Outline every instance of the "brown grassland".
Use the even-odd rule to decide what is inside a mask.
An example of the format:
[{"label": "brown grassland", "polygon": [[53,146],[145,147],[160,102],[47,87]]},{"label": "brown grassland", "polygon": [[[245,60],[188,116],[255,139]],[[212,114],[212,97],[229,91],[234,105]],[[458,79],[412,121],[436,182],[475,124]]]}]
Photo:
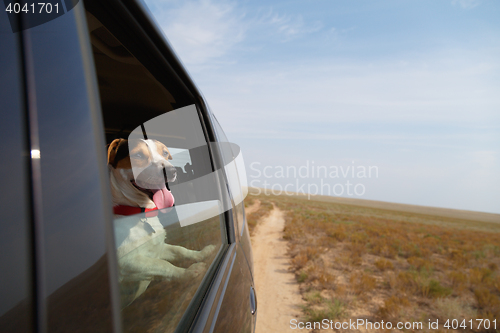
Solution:
[{"label": "brown grassland", "polygon": [[[273,209],[273,204],[268,200],[262,201],[259,202],[259,207],[256,211],[246,215],[246,220],[248,224],[250,235],[254,235],[255,228],[259,220],[265,216]],[[245,200],[245,208],[253,205],[257,199],[252,196]]]},{"label": "brown grassland", "polygon": [[[304,321],[320,321],[324,318],[335,319],[363,318],[373,321],[419,321],[424,323],[424,331],[429,320],[439,319],[440,331],[448,331],[441,326],[448,319],[467,320],[479,318],[497,320],[497,333],[500,323],[500,224],[364,207],[328,202],[309,200],[303,197],[286,196],[248,195],[247,205],[258,199],[262,208],[247,217],[250,229],[254,228],[259,219],[273,209],[273,203],[286,213],[286,223],[283,237],[289,242],[290,269],[294,272],[306,304],[303,308]],[[495,331],[474,327],[473,332]]]}]

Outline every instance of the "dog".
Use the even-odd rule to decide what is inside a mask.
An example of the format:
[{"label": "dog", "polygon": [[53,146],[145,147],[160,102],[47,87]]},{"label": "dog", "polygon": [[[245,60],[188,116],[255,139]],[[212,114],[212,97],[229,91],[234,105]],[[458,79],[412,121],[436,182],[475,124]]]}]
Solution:
[{"label": "dog", "polygon": [[[200,251],[190,250],[180,246],[171,245],[166,243],[166,231],[157,216],[158,210],[166,212],[174,205],[175,199],[165,183],[175,181],[177,176],[175,167],[169,162],[172,157],[167,147],[162,143],[156,140],[135,140],[115,139],[108,147],[108,167],[115,218],[114,225],[118,260],[120,285],[122,300],[122,307],[127,306],[143,293],[153,279],[171,280],[191,278],[196,277],[206,271],[206,263],[200,262],[210,255],[215,249],[215,245],[209,245]],[[170,261],[186,259],[196,262],[186,269],[174,266]],[[146,214],[137,215],[142,212]]]}]

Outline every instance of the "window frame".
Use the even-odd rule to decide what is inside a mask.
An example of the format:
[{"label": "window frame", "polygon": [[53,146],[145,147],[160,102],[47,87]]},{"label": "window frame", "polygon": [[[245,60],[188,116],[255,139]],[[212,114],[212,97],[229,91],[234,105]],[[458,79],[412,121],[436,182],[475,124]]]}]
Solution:
[{"label": "window frame", "polygon": [[[84,0],[85,7],[99,20],[106,23],[106,27],[138,60],[156,79],[168,89],[173,88],[174,92],[182,89],[181,95],[189,95],[191,102],[185,105],[195,104],[197,109],[200,121],[207,143],[218,142],[205,100],[181,64],[175,53],[149,16],[140,3],[132,2],[123,3],[116,0],[101,2],[97,0]],[[220,151],[215,150],[210,143],[208,149],[210,154],[212,166],[216,171],[224,166]],[[230,223],[226,223],[229,245],[235,241],[234,227]],[[176,79],[175,85],[167,86],[162,77],[158,77],[159,71],[168,77]],[[160,71],[151,69],[162,69]],[[224,179],[225,184],[228,180]]]},{"label": "window frame", "polygon": [[[8,82],[15,94],[9,94],[4,91],[5,95],[13,108],[8,109],[10,120],[18,120],[14,123],[10,123],[11,129],[17,137],[9,137],[10,140],[14,139],[15,152],[18,164],[6,165],[8,170],[14,167],[20,167],[19,172],[18,184],[22,184],[19,191],[20,197],[14,196],[20,207],[8,207],[12,209],[22,209],[21,215],[17,217],[17,223],[16,232],[21,241],[17,242],[23,249],[22,257],[18,264],[17,271],[23,271],[17,279],[23,282],[24,296],[17,304],[1,314],[0,318],[13,312],[17,312],[17,319],[24,316],[23,329],[29,332],[35,332],[44,319],[37,310],[37,306],[42,305],[39,301],[39,278],[37,270],[37,258],[37,253],[35,233],[35,227],[33,181],[33,160],[31,156],[31,136],[28,88],[26,62],[26,53],[23,36],[20,32],[14,33],[2,31],[5,35],[4,53],[10,53],[12,62],[3,63],[6,67],[11,65],[17,76],[17,82]],[[12,18],[3,17],[4,23],[12,19],[11,24],[21,31],[21,22],[18,16],[12,16]],[[0,231],[5,235],[9,234],[5,223],[0,222]],[[13,323],[8,320],[2,323],[8,325]],[[4,103],[2,103],[3,111],[6,111]],[[4,141],[11,145],[12,141]],[[7,80],[3,76],[0,80]],[[24,270],[19,268],[24,265]],[[15,195],[9,192],[10,196]],[[7,214],[12,213],[7,210]]]},{"label": "window frame", "polygon": [[[224,164],[221,156],[221,152],[209,143],[218,142],[208,108],[203,97],[183,67],[172,49],[147,12],[146,8],[137,2],[128,2],[124,3],[114,0],[103,2],[92,0],[84,0],[85,8],[105,25],[108,30],[141,62],[162,85],[164,82],[163,77],[167,76],[174,79],[176,87],[164,85],[167,89],[182,90],[181,94],[187,94],[191,97],[195,104],[202,129],[207,142],[213,170],[223,169]],[[175,332],[188,332],[199,325],[201,316],[210,319],[200,313],[210,311],[213,305],[213,297],[215,292],[215,304],[219,298],[224,296],[221,288],[230,276],[229,259],[234,258],[234,246],[237,240],[235,222],[232,209],[224,212],[226,240],[222,240],[222,247],[211,266],[211,270],[207,271],[195,294],[192,299],[191,303],[179,322]],[[219,181],[222,200],[229,200],[227,207],[231,207],[232,199],[227,187],[227,178],[224,171],[223,176]],[[112,281],[117,287],[118,281]]]}]

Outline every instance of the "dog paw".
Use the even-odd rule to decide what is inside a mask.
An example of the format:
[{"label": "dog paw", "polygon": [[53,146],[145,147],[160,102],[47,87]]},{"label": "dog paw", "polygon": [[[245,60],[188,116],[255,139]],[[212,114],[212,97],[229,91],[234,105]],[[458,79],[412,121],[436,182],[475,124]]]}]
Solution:
[{"label": "dog paw", "polygon": [[202,260],[206,258],[215,250],[215,246],[213,245],[209,245],[200,251],[201,258],[199,259]]},{"label": "dog paw", "polygon": [[205,263],[201,262],[200,263],[196,263],[192,265],[186,269],[185,274],[191,277],[195,277],[200,275],[204,273],[207,269],[207,265]]}]

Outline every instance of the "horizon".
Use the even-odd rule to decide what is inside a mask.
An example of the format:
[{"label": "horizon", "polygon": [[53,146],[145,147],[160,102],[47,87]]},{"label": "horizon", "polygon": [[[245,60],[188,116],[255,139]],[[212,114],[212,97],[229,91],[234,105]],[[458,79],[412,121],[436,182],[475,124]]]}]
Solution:
[{"label": "horizon", "polygon": [[[308,201],[328,202],[334,204],[349,205],[375,209],[413,213],[423,215],[447,217],[451,217],[448,215],[443,215],[440,213],[453,212],[457,212],[470,213],[477,216],[472,217],[460,216],[454,216],[466,220],[493,223],[500,223],[500,214],[480,211],[434,206],[426,206],[393,202],[351,197],[332,196],[317,194],[305,194],[298,192],[290,192],[294,194],[288,194],[284,192],[277,194],[273,194],[271,189],[267,188],[262,188],[248,187],[248,198],[261,195],[270,196],[306,197]],[[257,193],[251,193],[250,191],[256,189],[263,190]],[[432,209],[432,212],[425,212],[420,209]],[[318,200],[318,198],[325,198],[329,201]],[[381,204],[384,206],[377,206],[372,204]],[[414,207],[417,210],[410,210]]]}]

